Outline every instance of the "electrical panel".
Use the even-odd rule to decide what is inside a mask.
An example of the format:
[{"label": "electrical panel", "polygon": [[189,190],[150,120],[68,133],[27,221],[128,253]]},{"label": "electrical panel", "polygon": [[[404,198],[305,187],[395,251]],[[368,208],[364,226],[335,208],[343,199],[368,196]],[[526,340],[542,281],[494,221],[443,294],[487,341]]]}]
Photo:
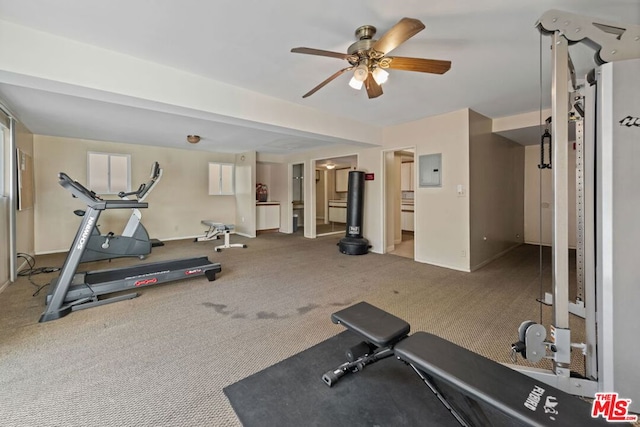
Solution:
[{"label": "electrical panel", "polygon": [[442,187],[442,156],[441,152],[436,154],[422,155],[419,156],[419,187]]}]

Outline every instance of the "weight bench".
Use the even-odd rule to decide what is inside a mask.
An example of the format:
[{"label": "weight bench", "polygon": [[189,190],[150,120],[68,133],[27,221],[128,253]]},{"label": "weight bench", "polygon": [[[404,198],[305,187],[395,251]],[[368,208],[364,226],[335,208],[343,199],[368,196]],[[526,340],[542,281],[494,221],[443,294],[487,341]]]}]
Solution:
[{"label": "weight bench", "polygon": [[230,244],[229,236],[235,229],[235,225],[219,223],[210,220],[202,220],[201,223],[210,227],[203,236],[198,237],[194,240],[197,242],[213,240],[217,239],[222,235],[224,235],[224,244],[215,247],[217,253],[223,249],[233,248],[231,247],[247,248],[247,244]]},{"label": "weight bench", "polygon": [[591,407],[589,403],[491,360],[434,335],[424,332],[417,332],[409,336],[410,325],[403,320],[365,302],[361,302],[331,315],[332,321],[363,337],[365,341],[347,350],[347,362],[324,374],[321,379],[331,387],[346,373],[361,371],[367,365],[392,355],[410,366],[462,426],[574,426],[609,425],[603,418],[591,418]]}]

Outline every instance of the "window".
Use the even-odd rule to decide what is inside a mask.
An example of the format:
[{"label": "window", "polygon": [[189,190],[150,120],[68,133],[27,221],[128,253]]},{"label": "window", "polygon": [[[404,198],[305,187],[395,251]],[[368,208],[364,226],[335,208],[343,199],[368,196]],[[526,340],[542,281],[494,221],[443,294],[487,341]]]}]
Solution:
[{"label": "window", "polygon": [[121,191],[130,192],[130,155],[92,152],[88,152],[88,188],[98,194],[116,194]]},{"label": "window", "polygon": [[209,163],[209,195],[235,195],[235,178],[234,180],[235,165],[231,163],[213,163]]}]

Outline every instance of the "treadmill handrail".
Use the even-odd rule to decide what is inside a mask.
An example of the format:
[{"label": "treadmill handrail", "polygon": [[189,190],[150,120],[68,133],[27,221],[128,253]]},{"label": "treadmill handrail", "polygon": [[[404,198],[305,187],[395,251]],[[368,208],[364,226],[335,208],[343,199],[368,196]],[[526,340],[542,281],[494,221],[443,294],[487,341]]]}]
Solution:
[{"label": "treadmill handrail", "polygon": [[121,209],[144,208],[148,208],[148,203],[143,203],[136,200],[125,200],[121,199],[113,200],[103,200],[94,192],[88,189],[78,182],[74,180],[65,173],[61,171],[58,176],[59,178],[59,183],[63,188],[72,193],[73,196],[80,199],[88,206],[96,210],[113,209]]},{"label": "treadmill handrail", "polygon": [[144,186],[137,196],[139,201],[143,201],[150,193],[155,186],[160,180],[162,176],[163,170],[160,166],[156,160],[152,166],[150,179]]},{"label": "treadmill handrail", "polygon": [[146,198],[153,188],[159,181],[162,176],[163,171],[158,162],[156,160],[152,165],[150,178],[148,182],[140,185],[136,191],[128,192],[123,191],[118,193],[118,197],[126,199],[130,196],[134,195],[138,201],[142,202]]}]

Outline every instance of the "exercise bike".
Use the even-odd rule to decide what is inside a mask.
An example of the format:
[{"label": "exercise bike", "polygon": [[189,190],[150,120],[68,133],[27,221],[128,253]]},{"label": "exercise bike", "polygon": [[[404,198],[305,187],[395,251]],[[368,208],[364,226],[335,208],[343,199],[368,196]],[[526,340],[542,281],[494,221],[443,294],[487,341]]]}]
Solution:
[{"label": "exercise bike", "polygon": [[[141,222],[142,214],[137,207],[132,209],[131,215],[121,235],[116,235],[112,232],[102,235],[97,224],[93,227],[85,250],[80,260],[81,263],[86,262],[125,257],[137,257],[142,260],[151,252],[153,246],[160,246],[152,242],[156,239],[150,239],[148,232]],[[117,195],[123,200],[130,200],[131,195],[139,202],[143,202],[160,179],[162,175],[162,170],[157,162],[153,163],[149,181],[140,185],[136,191],[130,192],[121,192]],[[85,210],[75,210],[74,215],[85,216]]]}]

